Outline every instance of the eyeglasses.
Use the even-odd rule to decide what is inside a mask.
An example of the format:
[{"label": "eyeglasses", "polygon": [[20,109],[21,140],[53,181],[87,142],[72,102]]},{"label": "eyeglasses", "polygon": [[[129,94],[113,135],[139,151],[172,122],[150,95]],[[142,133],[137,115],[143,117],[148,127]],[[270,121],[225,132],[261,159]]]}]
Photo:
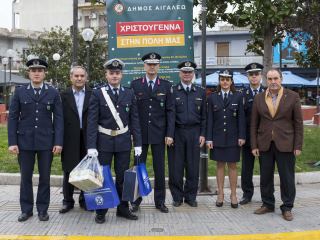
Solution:
[{"label": "eyeglasses", "polygon": [[249,74],[248,72],[249,76],[256,76],[260,75],[260,72],[249,72]]}]

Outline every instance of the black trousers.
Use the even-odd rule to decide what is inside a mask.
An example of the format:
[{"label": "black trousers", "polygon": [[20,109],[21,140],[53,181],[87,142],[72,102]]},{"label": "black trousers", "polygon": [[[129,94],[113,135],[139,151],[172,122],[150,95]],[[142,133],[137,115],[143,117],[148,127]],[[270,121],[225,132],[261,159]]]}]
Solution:
[{"label": "black trousers", "polygon": [[252,177],[253,179],[253,174],[254,164],[255,158],[253,154],[250,146],[246,146],[242,147],[242,160],[241,179],[241,186],[243,193],[243,198],[250,199],[251,199],[254,193],[254,187]]},{"label": "black trousers", "polygon": [[[64,171],[63,180],[63,194],[64,198],[63,201],[63,205],[70,206],[68,207],[73,207],[75,202],[73,197],[74,191],[74,187],[73,185],[69,183],[69,178],[70,172],[68,172]],[[82,130],[80,130],[80,137],[79,141],[80,147],[80,157],[79,162],[83,159],[86,154],[86,149],[84,143],[84,138],[83,134],[84,134]],[[81,191],[79,197],[79,204],[81,207],[85,207],[84,191]]]},{"label": "black trousers", "polygon": [[18,160],[20,168],[21,177],[20,188],[20,204],[22,213],[32,213],[33,211],[34,200],[33,197],[33,190],[32,177],[34,169],[35,161],[35,156],[37,155],[39,175],[39,182],[36,201],[36,205],[38,213],[47,212],[49,206],[50,200],[50,181],[51,165],[53,157],[53,154],[51,150],[38,151],[34,151],[20,150],[18,156]]},{"label": "black trousers", "polygon": [[[128,208],[128,202],[126,201],[122,201],[122,196],[124,177],[124,173],[128,168],[129,170],[130,158],[130,151],[118,152],[109,152],[99,151],[99,156],[98,156],[100,164],[103,165],[110,165],[111,168],[112,160],[113,156],[114,158],[114,166],[116,181],[116,187],[119,198],[121,202],[117,209],[121,211],[126,211]],[[96,213],[100,215],[104,215],[107,213],[108,209],[98,209],[100,210],[96,210]]]},{"label": "black trousers", "polygon": [[261,173],[260,184],[261,196],[263,205],[273,210],[275,205],[274,190],[274,178],[275,162],[277,165],[280,179],[280,183],[281,199],[283,203],[280,207],[282,211],[290,211],[293,207],[296,193],[295,184],[295,157],[293,152],[280,152],[276,147],[276,145],[272,142],[269,150],[264,152],[260,152],[260,175]]},{"label": "black trousers", "polygon": [[[165,186],[165,145],[166,144],[162,143],[160,144],[150,144],[151,146],[153,163],[154,177],[154,197],[155,205],[157,206],[165,203],[165,191],[166,193]],[[149,144],[143,144],[142,147],[141,162],[146,163]],[[138,205],[140,205],[142,201],[142,197],[139,197],[134,203]]]},{"label": "black trousers", "polygon": [[[175,128],[175,138],[174,147],[169,147],[168,150],[169,174],[169,187],[174,201],[180,202],[184,200],[187,201],[195,201],[196,199],[198,189],[199,175],[200,148],[199,141],[200,131],[200,127],[194,127],[190,128]],[[184,184],[183,180],[184,174],[186,179]]]},{"label": "black trousers", "polygon": [[[73,197],[74,191],[74,187],[73,185],[69,183],[69,178],[70,172],[64,172],[63,179],[63,197],[64,195],[63,204],[69,207],[73,207],[75,202]],[[85,205],[84,193],[85,192],[81,191],[79,197],[79,205],[84,207]]]}]

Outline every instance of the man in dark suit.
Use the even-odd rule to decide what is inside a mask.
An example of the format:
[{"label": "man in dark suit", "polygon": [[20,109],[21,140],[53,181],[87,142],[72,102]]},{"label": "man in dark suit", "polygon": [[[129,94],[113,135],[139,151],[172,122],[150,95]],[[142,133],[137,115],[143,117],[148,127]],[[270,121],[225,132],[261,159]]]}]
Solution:
[{"label": "man in dark suit", "polygon": [[283,218],[288,221],[293,220],[292,210],[296,193],[295,186],[295,157],[301,154],[303,139],[303,121],[299,96],[298,94],[281,86],[282,80],[282,73],[276,69],[272,69],[267,72],[267,83],[268,87],[265,92],[257,95],[254,101],[252,112],[251,127],[251,142],[252,152],[254,156],[260,156],[260,186],[263,205],[253,213],[258,214],[263,214],[274,211],[275,204],[274,191],[274,175],[275,163],[277,164],[280,180],[281,201],[284,203],[280,206]]},{"label": "man in dark suit", "polygon": [[251,149],[250,140],[250,127],[252,107],[255,95],[264,91],[263,87],[261,85],[263,65],[256,63],[250,63],[245,67],[250,85],[243,91],[244,104],[244,108],[246,119],[246,140],[245,144],[242,148],[242,158],[241,181],[241,187],[243,192],[243,196],[239,203],[242,205],[250,203],[254,192],[253,180],[252,182],[255,157],[252,153]]},{"label": "man in dark suit", "polygon": [[[87,139],[88,155],[94,156],[98,156],[101,165],[111,165],[113,157],[116,177],[116,187],[120,201],[122,198],[122,194],[124,178],[124,172],[129,169],[130,155],[132,144],[131,136],[133,136],[135,155],[139,156],[142,150],[141,133],[136,100],[132,90],[120,85],[122,77],[122,71],[124,64],[120,59],[111,59],[104,64],[106,72],[107,85],[94,91],[91,96],[89,105]],[[139,218],[136,215],[132,214],[127,201],[122,201],[117,208],[117,216],[132,220],[136,220]],[[105,222],[105,215],[109,209],[96,210],[95,222],[100,224]]]},{"label": "man in dark suit", "polygon": [[[154,199],[156,208],[162,212],[167,213],[168,209],[165,205],[165,145],[169,146],[173,143],[174,119],[174,101],[172,93],[172,86],[169,81],[159,78],[158,73],[161,57],[158,53],[153,52],[143,55],[142,59],[146,73],[144,77],[131,81],[131,87],[133,90],[137,99],[138,108],[142,134],[142,149],[141,162],[146,162],[149,144],[151,146],[155,181],[154,188]],[[132,205],[132,210],[137,211],[142,199],[140,196]]]},{"label": "man in dark suit", "polygon": [[[196,64],[190,61],[185,61],[176,66],[180,69],[179,76],[181,80],[180,83],[173,87],[173,93],[175,101],[175,121],[174,142],[174,146],[168,148],[169,176],[169,186],[173,199],[173,206],[178,207],[184,202],[192,207],[197,207],[197,203],[196,199],[198,187],[199,177],[200,148],[205,144],[206,124],[206,94],[204,89],[192,84]],[[184,184],[183,182],[184,174],[186,179]]]},{"label": "man in dark suit", "polygon": [[[64,172],[63,181],[63,205],[59,212],[61,213],[65,213],[71,210],[74,206],[74,202],[73,196],[74,190],[74,186],[69,183],[69,174],[73,169],[83,158],[86,154],[86,140],[87,120],[89,100],[92,92],[90,88],[86,86],[87,76],[86,70],[81,66],[72,66],[70,73],[70,77],[72,84],[72,86],[62,93],[61,96],[63,109],[64,123],[64,144],[61,156],[62,166]],[[84,200],[83,191],[81,191],[79,198],[79,204],[81,208],[86,208]]]},{"label": "man in dark suit", "polygon": [[48,65],[46,61],[38,58],[34,58],[29,60],[26,64],[31,84],[17,88],[15,92],[9,109],[8,130],[8,137],[9,151],[14,154],[18,154],[18,158],[21,176],[20,193],[20,204],[22,212],[18,219],[19,223],[28,220],[33,214],[33,204],[34,206],[32,179],[35,161],[36,154],[37,158],[39,173],[39,182],[36,203],[39,221],[46,221],[50,218],[47,212],[50,201],[50,173],[53,154],[60,154],[63,143],[63,114],[60,96],[57,90],[43,82],[45,77],[45,72]]}]

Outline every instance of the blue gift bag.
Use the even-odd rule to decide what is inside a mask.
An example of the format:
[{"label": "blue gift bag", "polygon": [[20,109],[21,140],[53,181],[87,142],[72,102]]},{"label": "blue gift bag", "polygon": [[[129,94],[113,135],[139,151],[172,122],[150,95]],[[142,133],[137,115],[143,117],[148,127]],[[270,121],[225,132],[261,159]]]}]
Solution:
[{"label": "blue gift bag", "polygon": [[152,190],[151,184],[148,175],[146,167],[147,166],[143,163],[138,163],[136,167],[137,176],[138,180],[139,192],[141,196],[147,196]]},{"label": "blue gift bag", "polygon": [[120,204],[120,202],[118,194],[114,183],[109,165],[105,165],[104,167],[103,165],[103,174],[104,178],[103,187],[90,191],[84,193],[85,200],[86,206],[88,210],[94,210],[101,209],[114,208]]}]

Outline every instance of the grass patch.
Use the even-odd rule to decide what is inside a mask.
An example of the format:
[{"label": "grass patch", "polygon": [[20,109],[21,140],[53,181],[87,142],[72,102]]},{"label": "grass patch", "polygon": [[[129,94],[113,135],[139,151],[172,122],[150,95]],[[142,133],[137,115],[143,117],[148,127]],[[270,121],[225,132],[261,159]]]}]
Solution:
[{"label": "grass patch", "polygon": [[[320,161],[320,149],[319,145],[320,139],[320,127],[304,127],[304,144],[303,148],[302,155],[296,159],[296,172],[320,171],[320,166],[314,168],[313,164]],[[8,153],[7,130],[6,125],[0,125],[0,172],[5,173],[15,173],[19,172],[19,167],[17,157]],[[62,175],[60,156],[55,156],[52,165],[52,174],[57,175]],[[208,166],[208,175],[213,177],[216,173],[216,162],[209,159]],[[147,168],[150,176],[153,176],[152,160],[150,151],[148,155]],[[259,174],[259,167],[258,160],[256,160],[254,174]],[[241,163],[238,163],[238,173],[241,174]],[[166,163],[166,176],[168,176],[168,168]],[[35,167],[35,172],[38,173],[37,166]],[[132,156],[131,164],[133,164],[133,158]]]}]

